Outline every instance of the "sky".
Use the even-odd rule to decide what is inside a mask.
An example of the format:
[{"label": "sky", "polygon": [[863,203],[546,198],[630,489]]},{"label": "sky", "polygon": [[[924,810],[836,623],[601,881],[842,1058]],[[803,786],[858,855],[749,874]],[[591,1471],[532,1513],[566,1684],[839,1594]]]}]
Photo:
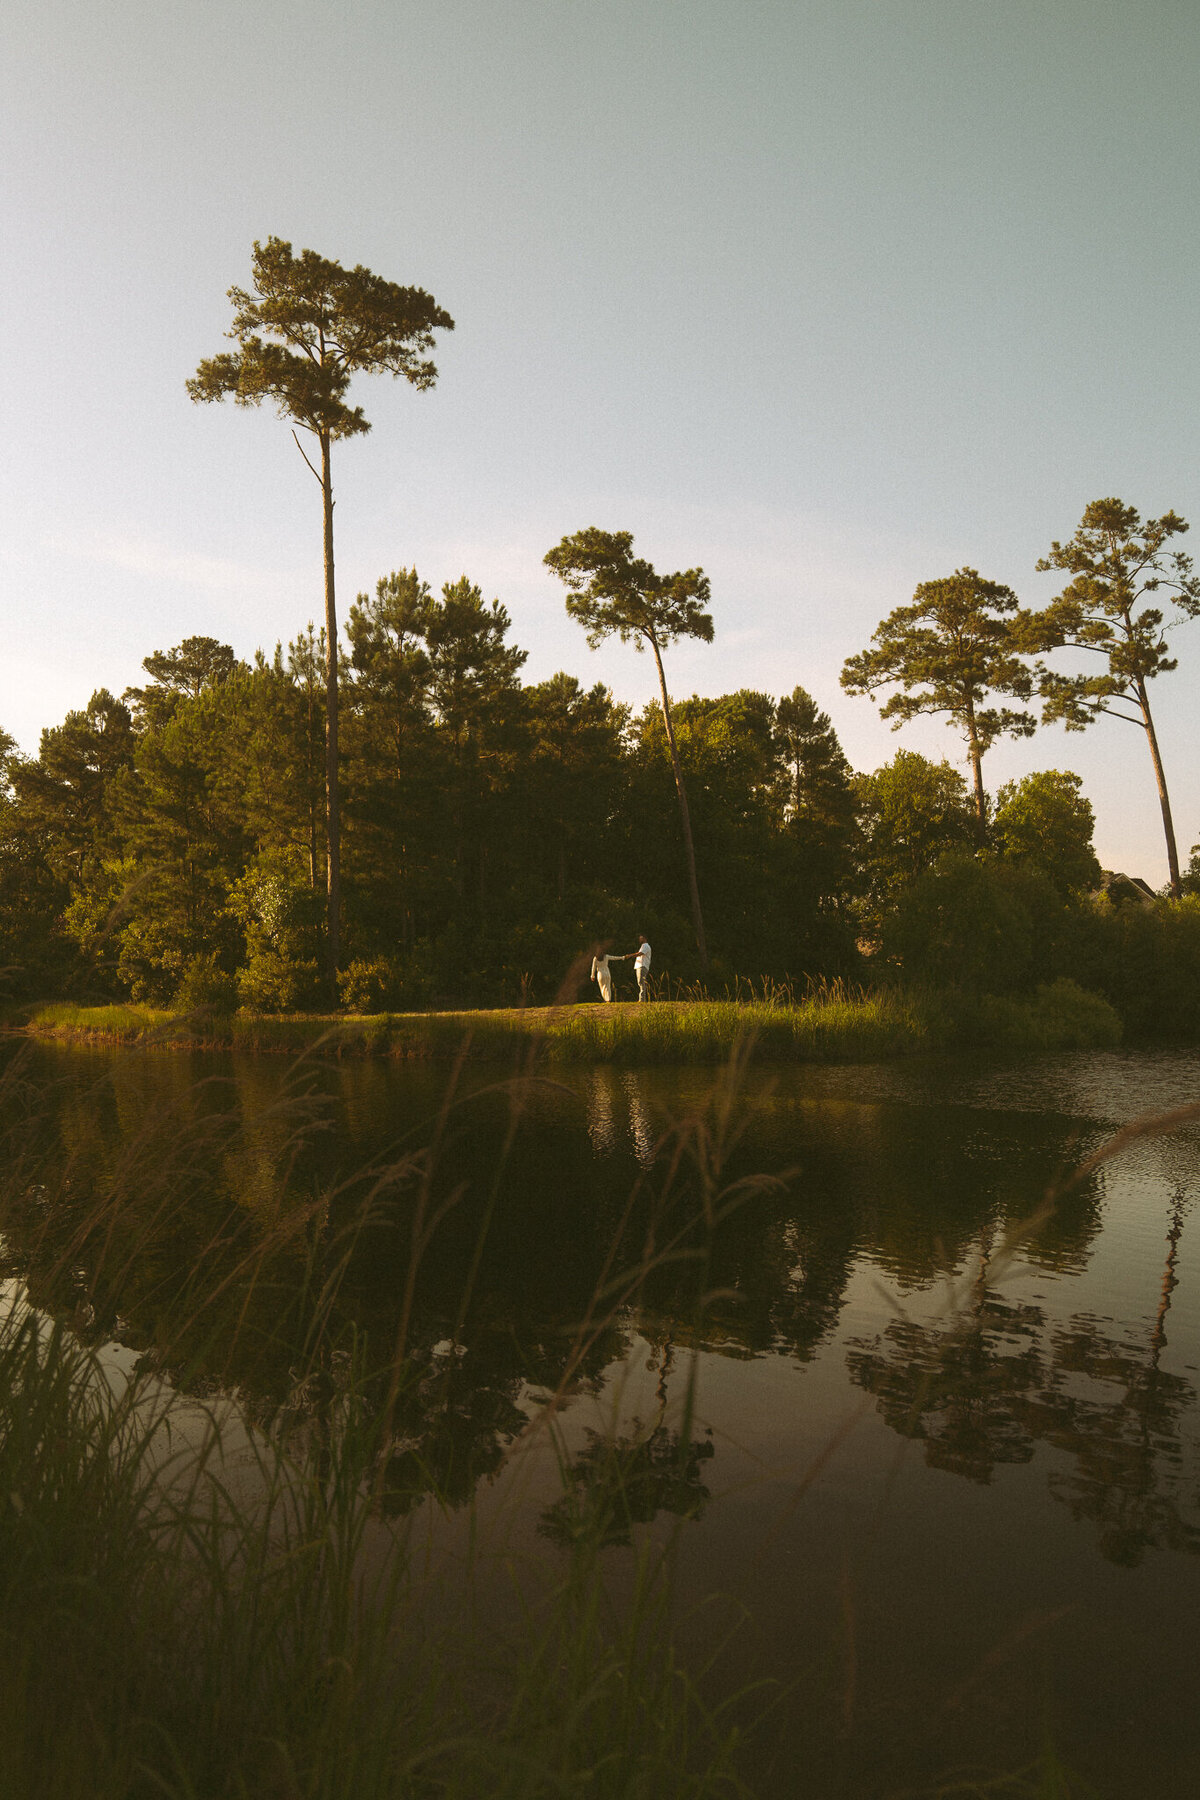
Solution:
[{"label": "sky", "polygon": [[[1197,519],[1200,7],[1192,0],[438,0],[9,0],[0,24],[5,342],[0,723],[26,750],[97,688],[135,685],[144,655],[202,633],[250,657],[323,616],[320,492],[274,411],[192,405],[183,386],[201,359],[227,348],[230,285],[248,285],[252,243],[272,235],[432,294],[457,322],[439,341],[434,389],[360,376],[352,392],[374,429],[334,450],[339,611],[391,569],[415,565],[435,589],[464,573],[508,608],[531,682],[562,668],[638,706],[655,698],[653,664],[616,642],[590,652],[542,555],[585,525],[626,530],[660,571],[701,565],[711,578],[715,644],[681,643],[667,661],[673,694],[807,688],[830,715],[852,765],[872,770],[904,747],[961,761],[960,741],[937,719],[890,731],[872,701],[840,690],[840,667],[919,583],[969,565],[1042,605],[1062,582],[1034,565],[1099,496]],[[1140,730],[1105,719],[1081,735],[1055,728],[993,748],[984,765],[989,790],[1038,768],[1075,769],[1095,809],[1100,861],[1162,884],[1167,870],[1150,759]],[[1180,666],[1156,684],[1156,716],[1182,853],[1200,836],[1199,620],[1173,639]]]}]

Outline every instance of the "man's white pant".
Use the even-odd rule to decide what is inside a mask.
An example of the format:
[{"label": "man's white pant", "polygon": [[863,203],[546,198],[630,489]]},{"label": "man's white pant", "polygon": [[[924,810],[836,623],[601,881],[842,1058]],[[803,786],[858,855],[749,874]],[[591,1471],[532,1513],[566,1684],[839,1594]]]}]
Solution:
[{"label": "man's white pant", "polygon": [[645,968],[639,966],[636,970],[639,991],[638,996],[639,1001],[648,1001],[650,997],[649,993],[648,972]]}]

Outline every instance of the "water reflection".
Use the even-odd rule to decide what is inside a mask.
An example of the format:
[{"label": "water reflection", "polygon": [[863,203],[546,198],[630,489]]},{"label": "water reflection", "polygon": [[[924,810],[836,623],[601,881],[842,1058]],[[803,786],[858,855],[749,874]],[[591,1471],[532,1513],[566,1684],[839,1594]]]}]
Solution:
[{"label": "water reflection", "polygon": [[660,1423],[646,1429],[636,1417],[627,1433],[612,1435],[586,1428],[586,1445],[566,1468],[563,1496],[542,1511],[538,1530],[560,1545],[580,1540],[599,1547],[630,1546],[635,1525],[648,1523],[664,1512],[682,1519],[699,1519],[712,1495],[701,1479],[701,1466],[715,1454],[710,1432],[695,1439]]},{"label": "water reflection", "polygon": [[872,1339],[850,1341],[846,1365],[853,1380],[877,1398],[881,1415],[896,1433],[922,1443],[927,1464],[985,1485],[1000,1464],[1030,1463],[1040,1442],[1071,1460],[1050,1470],[1048,1489],[1074,1516],[1098,1526],[1099,1549],[1111,1562],[1134,1567],[1152,1547],[1195,1553],[1200,1549],[1200,1494],[1187,1478],[1194,1441],[1197,1393],[1193,1382],[1162,1367],[1168,1313],[1178,1281],[1178,1256],[1186,1206],[1185,1194],[1177,1189],[1172,1202],[1157,1308],[1145,1342],[1112,1320],[1081,1312],[1051,1323],[1043,1308],[1006,1297],[988,1285],[991,1241],[980,1247],[977,1277],[943,1316],[927,1322],[901,1315]]},{"label": "water reflection", "polygon": [[1159,1300],[1147,1342],[1141,1344],[1130,1331],[1115,1333],[1112,1321],[1079,1314],[1053,1332],[1053,1370],[1034,1419],[1039,1435],[1075,1458],[1073,1467],[1052,1477],[1051,1488],[1077,1518],[1089,1520],[1099,1528],[1102,1553],[1114,1563],[1135,1567],[1151,1547],[1200,1552],[1200,1497],[1187,1465],[1186,1432],[1195,1423],[1195,1384],[1162,1368],[1167,1316],[1178,1281],[1177,1263],[1186,1207],[1185,1195],[1178,1191],[1171,1206]]},{"label": "water reflection", "polygon": [[435,1346],[421,1346],[409,1354],[401,1395],[393,1403],[388,1441],[382,1461],[380,1490],[385,1511],[393,1515],[409,1512],[425,1494],[435,1493],[446,1506],[457,1507],[467,1503],[480,1480],[494,1474],[502,1464],[510,1446],[529,1421],[520,1401],[524,1386],[520,1376],[489,1367],[481,1377],[469,1366],[470,1351],[443,1341]]},{"label": "water reflection", "polygon": [[606,1066],[592,1071],[587,1088],[587,1126],[593,1150],[599,1156],[610,1156],[617,1150],[619,1141],[617,1115],[617,1086],[614,1071]]},{"label": "water reflection", "polygon": [[[1120,1185],[1101,1172],[1069,1193],[1021,1250],[1024,1287],[999,1269],[1000,1246],[1063,1169],[1102,1140],[1103,1124],[1036,1108],[1032,1075],[942,1069],[910,1071],[911,1102],[899,1103],[905,1071],[809,1071],[750,1078],[735,1110],[708,1075],[599,1068],[552,1082],[497,1083],[490,1072],[468,1073],[449,1091],[444,1070],[37,1051],[6,1077],[5,1273],[24,1275],[36,1305],[72,1317],[94,1342],[119,1337],[191,1393],[234,1387],[265,1415],[294,1396],[296,1373],[354,1341],[388,1426],[386,1504],[404,1512],[430,1491],[455,1506],[502,1468],[541,1394],[565,1408],[601,1393],[639,1335],[659,1360],[660,1386],[677,1350],[744,1362],[839,1363],[893,1432],[920,1443],[928,1466],[981,1487],[1046,1453],[1053,1496],[1097,1533],[1105,1556],[1129,1563],[1153,1547],[1195,1551],[1198,1522],[1190,1471],[1197,1392],[1179,1358],[1167,1356],[1167,1313],[1183,1277],[1179,1251],[1197,1154],[1194,1137],[1145,1147],[1137,1206],[1173,1183],[1164,1263],[1143,1279],[1157,1306],[1150,1316],[1131,1288],[1133,1266],[1149,1268],[1143,1234],[1115,1271],[1127,1311],[1083,1302],[1074,1285],[1087,1278]],[[707,1438],[671,1434],[660,1397],[652,1424],[621,1419],[577,1450],[571,1489],[581,1507],[618,1475],[637,1501],[693,1515]],[[890,1286],[868,1329],[839,1335],[855,1276],[868,1269]],[[955,1277],[960,1303],[939,1315],[933,1296]],[[1110,1058],[1091,1086],[1117,1093]],[[1046,1092],[1059,1098],[1067,1077],[1051,1069]]]},{"label": "water reflection", "polygon": [[927,1464],[981,1483],[989,1483],[998,1463],[1026,1463],[1033,1457],[1033,1438],[1027,1423],[1029,1398],[1043,1383],[1040,1334],[1046,1320],[1040,1308],[1007,1299],[987,1285],[988,1252],[981,1253],[979,1273],[966,1298],[945,1319],[926,1324],[902,1315],[871,1343],[852,1342],[845,1357],[851,1378],[878,1398],[881,1415],[897,1433],[923,1442]]},{"label": "water reflection", "polygon": [[[707,1071],[589,1069],[506,1085],[490,1070],[304,1063],[39,1049],[4,1074],[0,1098],[0,1276],[24,1277],[34,1301],[100,1345],[115,1339],[189,1394],[230,1392],[262,1419],[284,1413],[318,1445],[350,1391],[379,1425],[378,1499],[391,1515],[421,1514],[438,1543],[465,1544],[478,1519],[508,1505],[557,1567],[557,1546],[580,1537],[603,1546],[616,1582],[651,1519],[678,1529],[684,1602],[724,1589],[745,1605],[770,1673],[801,1684],[838,1643],[860,1742],[827,1743],[851,1714],[842,1691],[807,1709],[779,1791],[841,1796],[929,1790],[949,1753],[992,1771],[1036,1758],[1046,1697],[1071,1716],[1084,1771],[1123,1796],[1196,1792],[1191,1643],[1200,1596],[1199,1247],[1188,1213],[1200,1169],[1197,1133],[1142,1144],[1065,1194],[1032,1236],[1020,1231],[1045,1192],[1161,1090],[1174,1106],[1200,1088],[1200,1055],[1055,1059],[1014,1069],[935,1065],[749,1072],[736,1103]],[[1048,1616],[1059,1621],[1042,1676],[1029,1631]],[[529,1423],[551,1403],[559,1457]],[[1133,1711],[1155,1720],[1134,1746],[1124,1725]]]},{"label": "water reflection", "polygon": [[595,1069],[586,1077],[587,1129],[594,1151],[600,1156],[610,1156],[630,1147],[639,1166],[644,1169],[653,1166],[661,1128],[656,1129],[648,1096],[649,1081],[641,1071],[618,1070],[606,1065]]}]

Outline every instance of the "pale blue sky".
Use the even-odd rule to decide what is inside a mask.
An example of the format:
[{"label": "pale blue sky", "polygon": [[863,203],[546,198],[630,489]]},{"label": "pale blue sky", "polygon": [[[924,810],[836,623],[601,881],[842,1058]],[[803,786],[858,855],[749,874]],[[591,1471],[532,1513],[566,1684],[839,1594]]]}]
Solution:
[{"label": "pale blue sky", "polygon": [[[1114,493],[1155,515],[1173,507],[1200,523],[1196,302],[1200,9],[1193,0],[535,0],[287,0],[10,0],[1,25],[7,423],[4,435],[6,654],[0,669],[0,722],[26,746],[103,683],[119,693],[151,650],[206,632],[248,655],[321,615],[319,494],[274,413],[192,407],[182,385],[200,358],[222,348],[231,283],[248,281],[251,240],[274,234],[431,292],[456,317],[431,394],[375,379],[355,388],[375,430],[335,455],[340,608],[389,569],[414,563],[436,586],[465,572],[509,606],[532,680],[563,667],[636,703],[652,697],[652,668],[625,649],[589,653],[540,557],[564,534],[590,524],[627,529],[660,569],[703,564],[712,578],[716,644],[679,649],[668,668],[675,693],[808,687],[830,712],[853,764],[874,768],[901,745],[958,757],[958,743],[938,722],[889,733],[870,702],[841,694],[838,669],[917,583],[970,563],[1036,602],[1055,591],[1033,563],[1095,497]],[[991,753],[988,786],[1036,767],[1075,767],[1096,808],[1102,861],[1166,879],[1152,777],[1141,734],[1111,721],[1080,737],[1053,731]],[[1180,671],[1159,683],[1161,733],[1183,850],[1200,835],[1200,779],[1194,729],[1200,623],[1179,632]]]}]

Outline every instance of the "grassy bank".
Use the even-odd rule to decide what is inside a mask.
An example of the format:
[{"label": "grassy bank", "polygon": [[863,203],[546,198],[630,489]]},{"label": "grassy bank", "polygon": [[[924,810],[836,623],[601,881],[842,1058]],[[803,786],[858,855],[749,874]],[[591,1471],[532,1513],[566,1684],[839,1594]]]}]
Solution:
[{"label": "grassy bank", "polygon": [[720,1064],[748,1040],[757,1059],[781,1061],[871,1061],[956,1047],[1042,1050],[1101,1047],[1120,1041],[1120,1022],[1108,1003],[1068,981],[1058,981],[1029,997],[1013,998],[882,989],[871,992],[826,987],[803,999],[702,999],[482,1011],[327,1016],[178,1013],[128,1006],[81,1007],[60,1002],[31,1009],[18,1028],[35,1037],[152,1047],[425,1059],[451,1058],[506,1059],[528,1052],[551,1062]]}]

